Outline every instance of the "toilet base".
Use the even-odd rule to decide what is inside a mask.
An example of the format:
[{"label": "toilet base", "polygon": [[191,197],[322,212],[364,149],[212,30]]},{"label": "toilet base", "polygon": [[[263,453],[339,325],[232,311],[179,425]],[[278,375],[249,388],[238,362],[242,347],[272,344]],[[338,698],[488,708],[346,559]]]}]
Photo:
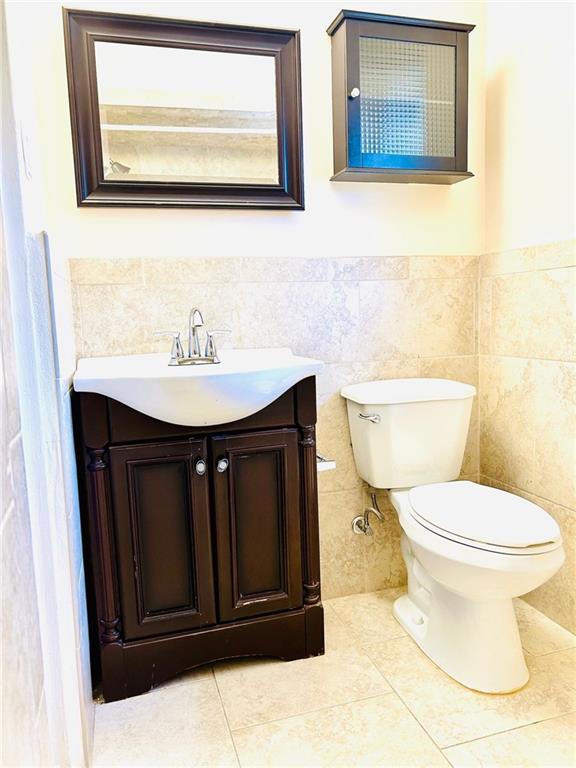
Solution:
[{"label": "toilet base", "polygon": [[529,673],[525,661],[512,600],[474,601],[455,594],[431,579],[426,589],[420,586],[418,591],[428,593],[425,601],[420,594],[417,598],[418,606],[408,593],[394,602],[394,615],[408,634],[434,663],[455,680],[467,687],[481,692],[497,694],[510,693],[523,687],[529,681]]}]

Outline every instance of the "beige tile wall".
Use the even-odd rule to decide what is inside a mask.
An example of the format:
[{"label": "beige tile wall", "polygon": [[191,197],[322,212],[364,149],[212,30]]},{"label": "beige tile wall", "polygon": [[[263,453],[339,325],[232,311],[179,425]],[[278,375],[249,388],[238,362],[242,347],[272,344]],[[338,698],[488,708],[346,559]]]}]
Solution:
[{"label": "beige tile wall", "polygon": [[[156,329],[184,329],[189,307],[199,305],[209,328],[229,327],[234,331],[227,343],[239,347],[290,346],[296,353],[318,357],[326,362],[325,372],[319,377],[318,449],[337,461],[337,470],[319,475],[323,593],[326,598],[402,584],[406,580],[399,548],[399,531],[396,517],[381,495],[380,500],[386,514],[385,524],[376,524],[373,539],[351,535],[351,518],[362,511],[369,491],[357,476],[350,447],[345,405],[338,393],[342,385],[380,377],[409,376],[447,376],[477,385],[476,310],[477,264],[474,256],[432,256],[428,257],[320,258],[104,259],[77,259],[71,261],[78,355],[87,356],[169,350],[169,340],[152,337]],[[463,471],[463,475],[477,479],[479,467],[477,411],[474,412]]]},{"label": "beige tile wall", "polygon": [[451,377],[477,385],[480,390],[472,420],[462,475],[524,495],[547,509],[563,528],[567,554],[566,566],[550,581],[527,599],[565,627],[576,627],[574,589],[575,566],[576,392],[576,295],[574,243],[557,243],[480,257],[452,256],[357,258],[85,259],[71,261],[78,349],[81,356],[166,350],[168,341],[153,338],[154,329],[184,329],[188,307],[199,304],[209,325],[234,330],[228,343],[238,347],[289,346],[298,353],[322,358],[327,365],[319,380],[318,449],[337,461],[337,470],[319,476],[323,587],[326,598],[404,584],[405,574],[400,554],[398,523],[383,494],[378,495],[386,516],[385,524],[376,524],[374,538],[354,537],[350,531],[350,521],[368,501],[369,490],[357,475],[350,446],[345,405],[338,391],[345,384],[378,378],[425,376]]},{"label": "beige tile wall", "polygon": [[479,263],[479,309],[480,463],[481,481],[522,495],[543,507],[557,520],[563,531],[567,559],[562,571],[525,599],[564,626],[576,631],[576,603],[574,586],[576,577],[576,250],[574,242],[562,242],[482,256]]}]

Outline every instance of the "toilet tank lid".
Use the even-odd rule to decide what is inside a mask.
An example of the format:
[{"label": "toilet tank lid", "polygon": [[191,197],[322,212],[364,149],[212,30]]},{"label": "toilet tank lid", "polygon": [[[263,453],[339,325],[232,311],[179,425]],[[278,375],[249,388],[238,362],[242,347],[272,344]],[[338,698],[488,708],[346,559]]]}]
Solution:
[{"label": "toilet tank lid", "polygon": [[383,405],[433,401],[466,399],[472,397],[477,393],[474,386],[461,382],[447,379],[431,378],[403,378],[399,379],[378,380],[345,386],[341,391],[341,396],[362,405]]},{"label": "toilet tank lid", "polygon": [[558,541],[562,538],[557,523],[545,510],[526,499],[502,490],[468,481],[453,481],[413,487],[409,492],[410,503],[417,516],[439,529],[476,543],[516,548],[524,548]]}]

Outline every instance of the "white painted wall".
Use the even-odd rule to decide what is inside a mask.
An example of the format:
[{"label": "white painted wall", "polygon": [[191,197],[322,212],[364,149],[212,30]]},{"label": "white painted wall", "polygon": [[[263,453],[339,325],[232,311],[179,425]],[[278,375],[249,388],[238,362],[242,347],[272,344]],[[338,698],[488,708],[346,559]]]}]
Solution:
[{"label": "white painted wall", "polygon": [[486,6],[486,250],[490,252],[571,239],[576,233],[575,167],[575,108],[576,91],[574,50],[575,6],[570,2],[527,2],[522,4],[490,0]]},{"label": "white painted wall", "polygon": [[59,259],[83,257],[191,256],[364,256],[426,254],[479,254],[482,242],[484,189],[483,4],[479,2],[350,2],[345,6],[378,12],[476,23],[470,38],[470,138],[469,167],[477,176],[453,186],[344,183],[329,182],[332,171],[331,79],[330,39],[324,30],[343,6],[341,2],[297,2],[235,3],[130,1],[67,3],[67,6],[286,28],[301,29],[306,210],[302,212],[178,210],[94,209],[78,208],[76,204],[61,8],[58,2],[8,2],[9,19],[34,82],[40,129],[40,155],[44,176],[52,249]]}]

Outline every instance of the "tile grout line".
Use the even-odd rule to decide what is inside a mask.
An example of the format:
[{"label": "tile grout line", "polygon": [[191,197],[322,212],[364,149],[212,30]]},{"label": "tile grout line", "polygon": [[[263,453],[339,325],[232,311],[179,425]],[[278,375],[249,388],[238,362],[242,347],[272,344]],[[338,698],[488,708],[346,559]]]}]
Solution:
[{"label": "tile grout line", "polygon": [[211,668],[221,706],[223,712],[230,737],[235,754],[238,766],[241,768],[242,766],[236,745],[233,735],[225,705],[222,696],[215,671],[213,663]]},{"label": "tile grout line", "polygon": [[[438,751],[445,757],[443,754],[443,749],[433,737],[426,727],[424,725],[418,718],[390,680],[381,672],[382,675],[395,694],[402,703],[406,710],[419,726],[426,734]],[[410,636],[406,635],[404,636],[408,637]]]},{"label": "tile grout line", "polygon": [[429,732],[422,722],[418,718],[407,703],[398,692],[391,682],[387,680],[388,683],[413,717],[427,734],[433,742],[442,753],[446,750],[456,746],[462,745],[504,734],[509,732],[552,720],[572,714],[576,712],[576,703],[572,710],[559,715],[553,715],[546,717],[521,725],[510,728],[495,731],[475,738],[460,742],[456,742],[442,747],[438,742]]},{"label": "tile grout line", "polygon": [[521,496],[524,493],[555,505],[570,513],[574,511],[571,507],[557,501],[541,495],[530,490],[524,489],[518,486],[491,476],[485,473],[480,473],[480,477],[485,479],[513,489],[517,492],[517,495]]},{"label": "tile grout line", "polygon": [[[441,749],[434,740],[407,705],[396,689],[376,664],[368,652],[366,646],[362,645],[360,647],[362,655],[368,659],[371,665],[378,673],[391,689],[391,692],[395,694],[418,724],[425,732],[439,750]],[[331,606],[330,606],[333,612],[338,618],[341,624],[349,630],[349,626],[338,614],[337,610]],[[389,640],[396,640],[409,636],[405,632],[397,637],[387,638],[386,643]]]},{"label": "tile grout line", "polygon": [[[306,715],[314,712],[318,712],[333,708],[371,699],[389,695],[395,692],[390,685],[391,690],[368,696],[353,699],[336,704],[318,707],[284,717],[276,718],[258,723],[232,728],[229,723],[228,717],[222,699],[216,676],[214,674],[226,717],[232,737],[235,732],[246,729],[290,719]],[[388,681],[377,667],[369,656],[365,653],[364,648],[360,646],[359,655],[364,656],[381,678],[389,685]],[[325,605],[337,619],[340,625],[347,629],[348,627],[331,605]]]},{"label": "tile grout line", "polygon": [[[529,651],[523,647],[523,650],[535,659],[544,657],[552,655],[556,653],[561,653],[572,650],[576,649],[576,641],[574,644],[566,647],[560,648],[550,651],[543,653],[536,653]],[[570,630],[565,630],[568,632]],[[556,625],[561,626],[562,625]]]},{"label": "tile grout line", "polygon": [[396,695],[395,690],[391,690],[380,693],[334,704],[330,704],[327,706],[316,708],[293,714],[287,716],[248,725],[240,726],[231,730],[232,736],[239,731],[248,730],[275,723],[279,723],[319,712],[324,712],[341,707],[353,705],[362,702],[389,696]]},{"label": "tile grout line", "polygon": [[496,736],[501,736],[516,731],[522,730],[543,723],[567,717],[576,712],[576,709],[574,711],[541,719],[536,721],[517,726],[504,730],[467,740],[468,741],[457,742],[448,746],[441,748],[441,752],[457,747],[489,739]]}]

